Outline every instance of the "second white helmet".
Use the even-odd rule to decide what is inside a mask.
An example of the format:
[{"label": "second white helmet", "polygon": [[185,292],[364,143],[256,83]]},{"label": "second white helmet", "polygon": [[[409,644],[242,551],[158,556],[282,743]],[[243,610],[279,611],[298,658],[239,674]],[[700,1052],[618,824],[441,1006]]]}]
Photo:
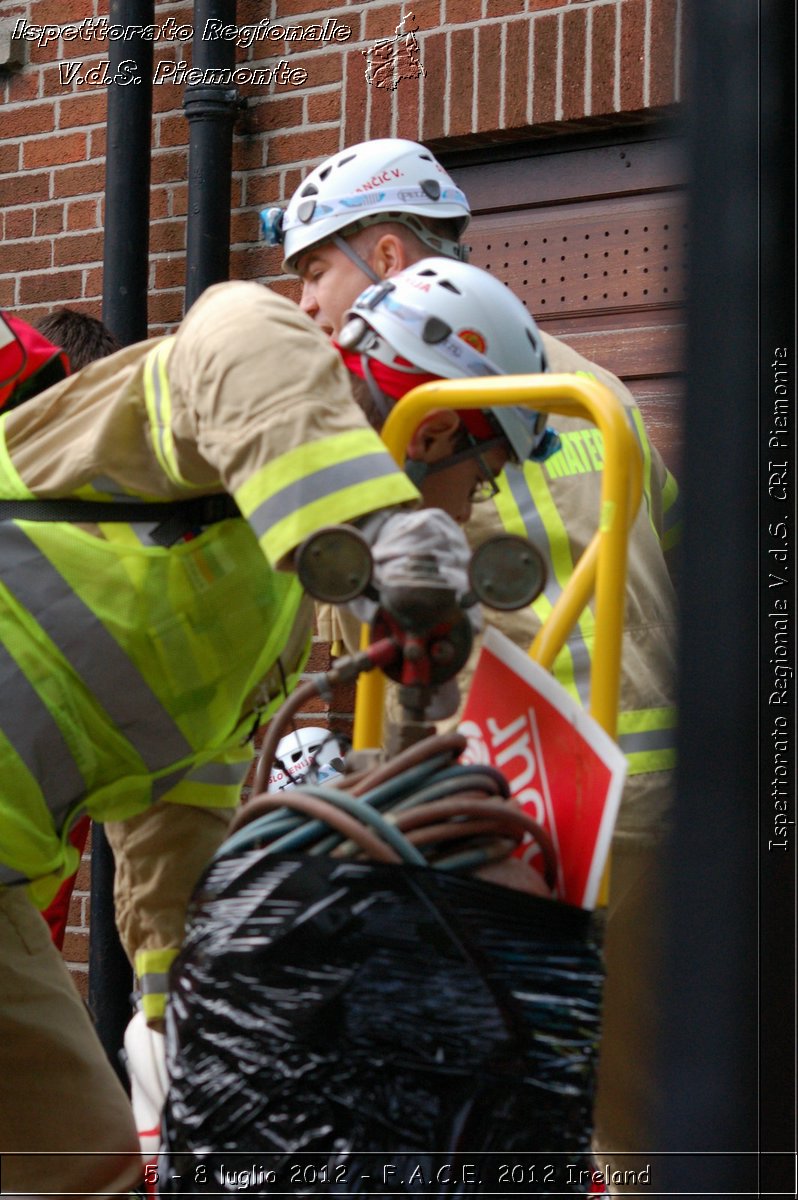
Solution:
[{"label": "second white helmet", "polygon": [[261,211],[262,230],[268,244],[284,246],[283,270],[295,273],[298,258],[309,249],[379,222],[396,221],[406,225],[434,252],[457,258],[464,256],[464,250],[455,239],[448,239],[430,231],[420,218],[453,220],[458,239],[468,224],[470,211],[466,197],[425,146],[405,139],[387,138],[358,143],[332,156],[314,169],[296,190],[286,209],[270,208]]},{"label": "second white helmet", "polygon": [[[547,369],[540,330],[523,304],[502,282],[478,267],[444,258],[425,258],[390,279],[370,286],[356,300],[338,339],[341,346],[378,360],[395,369],[452,379],[512,374],[539,374]],[[518,461],[548,456],[558,442],[545,428],[544,415],[522,407],[499,407],[488,410],[509,442]]]}]

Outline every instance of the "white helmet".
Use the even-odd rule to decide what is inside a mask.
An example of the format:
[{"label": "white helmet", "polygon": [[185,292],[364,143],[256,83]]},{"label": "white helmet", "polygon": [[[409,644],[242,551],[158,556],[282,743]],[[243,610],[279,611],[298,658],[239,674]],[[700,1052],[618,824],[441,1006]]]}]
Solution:
[{"label": "white helmet", "polygon": [[285,735],[277,744],[275,758],[268,781],[267,792],[277,792],[300,785],[304,781],[317,783],[339,776],[343,771],[343,751],[334,735],[327,729],[319,727],[305,727]]},{"label": "white helmet", "polygon": [[284,245],[283,271],[296,273],[297,258],[313,246],[331,241],[348,253],[344,237],[370,225],[391,220],[406,225],[435,253],[464,259],[466,250],[455,241],[432,234],[419,217],[456,221],[457,236],[461,236],[471,218],[467,198],[424,145],[403,139],[387,138],[358,143],[330,157],[310,173],[293,195],[286,209],[268,208],[260,212],[264,238],[270,245]]},{"label": "white helmet", "polygon": [[[363,291],[347,314],[347,321],[338,339],[340,346],[409,374],[429,374],[448,379],[511,374],[537,374],[547,370],[542,339],[535,321],[520,300],[501,282],[481,268],[443,258],[427,258]],[[545,428],[545,415],[522,407],[484,409],[497,424],[519,462],[547,457],[559,444],[555,434]]]}]

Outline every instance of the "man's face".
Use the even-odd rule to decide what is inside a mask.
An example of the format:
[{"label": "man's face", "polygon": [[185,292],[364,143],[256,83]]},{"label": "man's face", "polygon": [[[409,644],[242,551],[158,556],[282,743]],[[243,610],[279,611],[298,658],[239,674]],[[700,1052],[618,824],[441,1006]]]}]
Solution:
[{"label": "man's face", "polygon": [[313,248],[299,258],[297,268],[302,284],[300,307],[329,337],[337,337],[344,322],[344,316],[355,300],[371,281],[360,268],[335,245],[328,244]]},{"label": "man's face", "polygon": [[490,469],[487,475],[477,458],[468,459],[453,466],[444,468],[425,477],[419,488],[425,507],[444,509],[459,525],[465,525],[470,519],[475,496],[479,495],[490,476],[498,476],[506,463],[509,455],[503,450],[495,447],[481,455],[482,462]]}]

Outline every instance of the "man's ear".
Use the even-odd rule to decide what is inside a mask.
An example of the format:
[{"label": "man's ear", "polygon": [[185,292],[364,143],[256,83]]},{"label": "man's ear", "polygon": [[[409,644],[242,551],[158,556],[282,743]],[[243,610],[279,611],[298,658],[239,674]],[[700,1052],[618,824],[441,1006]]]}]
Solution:
[{"label": "man's ear", "polygon": [[408,445],[406,453],[409,459],[432,463],[453,454],[458,431],[461,423],[459,415],[452,409],[438,409],[428,414],[414,432]]},{"label": "man's ear", "polygon": [[379,239],[375,245],[371,260],[371,265],[380,279],[386,279],[398,273],[410,265],[410,260],[407,250],[400,237],[392,233],[385,233]]}]

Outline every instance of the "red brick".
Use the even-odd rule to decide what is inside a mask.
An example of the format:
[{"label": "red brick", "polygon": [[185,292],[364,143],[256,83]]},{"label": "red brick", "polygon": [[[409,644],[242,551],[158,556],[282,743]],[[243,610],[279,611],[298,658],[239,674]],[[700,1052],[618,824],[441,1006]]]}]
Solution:
[{"label": "red brick", "polygon": [[[410,79],[402,79],[398,86],[396,95],[397,113],[396,136],[416,141],[420,138],[420,100],[423,80],[420,76]],[[423,67],[423,57],[421,61]]]},{"label": "red brick", "polygon": [[38,207],[35,211],[35,231],[37,237],[62,233],[65,228],[65,206],[62,202],[44,207]]},{"label": "red brick", "polygon": [[25,169],[81,162],[86,156],[86,133],[73,133],[66,136],[42,138],[26,142],[23,147],[23,164]]},{"label": "red brick", "polygon": [[336,126],[299,133],[272,136],[267,143],[268,165],[284,164],[326,157],[339,149],[340,139],[340,126]]},{"label": "red brick", "polygon": [[185,283],[186,269],[185,257],[183,255],[155,261],[155,286],[156,290],[167,289],[173,289],[184,287]]},{"label": "red brick", "polygon": [[175,324],[180,322],[183,316],[184,298],[184,293],[182,289],[178,291],[158,292],[149,297],[149,321],[167,324]]},{"label": "red brick", "polygon": [[67,230],[72,231],[95,229],[99,227],[98,214],[98,200],[77,201],[67,206]]},{"label": "red brick", "polygon": [[171,198],[171,192],[169,188],[160,187],[150,189],[149,217],[151,221],[161,219],[172,215],[170,202]]},{"label": "red brick", "polygon": [[299,302],[301,291],[301,284],[295,277],[282,277],[269,283],[270,289],[282,295],[296,303]]},{"label": "red brick", "polygon": [[[449,65],[447,79],[457,78],[457,88],[451,91],[450,100],[449,135],[456,136],[473,132],[472,107],[472,98],[475,86],[474,71],[474,45],[478,35],[476,29],[459,29],[452,32]],[[478,58],[477,69],[480,78],[479,89],[479,100],[483,96],[481,79],[483,64]],[[496,120],[493,127],[498,123],[498,91],[496,97]],[[478,127],[485,128],[480,119],[478,114]],[[430,130],[427,137],[437,136]],[[477,53],[482,49],[478,45]]]},{"label": "red brick", "polygon": [[489,0],[486,16],[490,18],[496,18],[504,16],[518,16],[522,9],[522,5],[518,3],[518,0]]},{"label": "red brick", "polygon": [[[287,18],[299,18],[289,23],[302,25],[319,24],[316,14],[326,13],[326,10],[342,8],[345,0],[278,0],[275,21],[275,25],[279,20],[285,23]],[[350,23],[350,15],[348,11],[340,19],[341,24]]]},{"label": "red brick", "polygon": [[563,6],[563,0],[528,0],[528,10],[532,12],[554,8]]},{"label": "red brick", "polygon": [[67,932],[64,939],[63,956],[67,961],[75,963],[88,963],[88,958],[89,938],[87,933],[79,932]]},{"label": "red brick", "polygon": [[68,925],[75,927],[82,927],[84,924],[83,914],[84,906],[84,901],[82,897],[75,897],[74,892],[70,900],[67,922]]},{"label": "red brick", "polygon": [[331,667],[331,661],[329,644],[325,642],[317,642],[313,644],[306,668],[306,673],[327,672]]},{"label": "red brick", "polygon": [[80,996],[84,1001],[88,1001],[88,996],[89,992],[88,985],[88,973],[77,969],[73,969],[70,965],[70,976]]},{"label": "red brick", "polygon": [[66,296],[76,296],[80,294],[82,279],[82,273],[76,270],[71,271],[61,271],[29,276],[24,275],[20,277],[20,304],[31,304],[47,302],[54,303],[64,303]]},{"label": "red brick", "polygon": [[651,18],[650,67],[650,86],[649,105],[654,107],[669,104],[677,99],[675,92],[675,66],[677,50],[676,44],[678,7],[677,0],[652,0]]},{"label": "red brick", "polygon": [[84,0],[38,0],[31,8],[29,20],[31,24],[41,25],[46,24],[54,24],[58,25],[78,23],[86,17],[92,15],[92,6]]},{"label": "red brick", "polygon": [[343,117],[344,125],[344,145],[353,145],[365,139],[367,131],[365,127],[368,85],[365,78],[366,61],[359,49],[354,49],[348,53],[346,61],[346,94]]},{"label": "red brick", "polygon": [[279,174],[265,174],[248,177],[246,183],[246,203],[255,207],[261,207],[271,204],[275,204],[279,201],[281,196]]},{"label": "red brick", "polygon": [[33,236],[34,213],[31,208],[9,209],[5,215],[4,238],[8,240],[24,239]]},{"label": "red brick", "polygon": [[[367,135],[369,139],[387,137],[391,135],[394,106],[399,104],[399,92],[404,82],[400,80],[396,89],[378,86],[374,83],[367,85],[369,91],[368,126]],[[363,57],[363,69],[366,70],[367,60]]]},{"label": "red brick", "polygon": [[100,232],[75,235],[64,235],[56,239],[54,245],[54,261],[56,266],[102,262],[103,252],[103,240]]},{"label": "red brick", "polygon": [[[7,104],[27,102],[39,97],[40,72],[29,69],[19,73],[11,74],[4,81],[0,81],[0,103]],[[2,99],[2,90],[4,86],[6,94]]]},{"label": "red brick", "polygon": [[[171,191],[171,214],[173,217],[186,216],[188,209],[188,184],[181,184],[173,187]],[[234,204],[235,188],[235,181],[232,181],[231,192],[231,204]]]},{"label": "red brick", "polygon": [[288,169],[283,172],[282,179],[282,197],[287,200],[291,197],[311,168],[303,167],[299,168]]},{"label": "red brick", "polygon": [[185,149],[153,152],[151,166],[151,179],[153,183],[162,183],[185,180],[188,174],[188,155]]},{"label": "red brick", "polygon": [[565,12],[563,23],[562,105],[562,116],[563,120],[580,119],[585,115],[586,30],[587,22],[586,13],[582,8]]},{"label": "red brick", "polygon": [[37,270],[47,268],[52,265],[52,248],[49,241],[24,240],[17,242],[6,242],[3,248],[3,270],[8,273],[18,271]]},{"label": "red brick", "polygon": [[[497,24],[479,27],[477,49],[477,70],[478,86],[477,129],[481,132],[491,132],[500,128],[500,94],[502,70],[501,53],[501,27]],[[453,52],[451,79],[458,78],[458,90],[461,85],[457,68],[458,60]],[[452,111],[457,107],[458,97],[452,94]],[[464,88],[464,95],[468,97],[468,90]],[[453,123],[449,131],[455,133]]]},{"label": "red brick", "polygon": [[427,73],[423,81],[424,95],[423,136],[424,141],[444,136],[444,96],[447,77],[446,34],[441,32],[422,38],[421,43],[421,60]]},{"label": "red brick", "polygon": [[264,148],[266,144],[266,139],[259,137],[236,138],[232,148],[232,159],[233,169],[237,171],[249,171],[261,169],[263,162]]},{"label": "red brick", "polygon": [[87,298],[90,297],[101,297],[103,293],[103,270],[101,265],[93,268],[85,273],[84,278],[83,296]]},{"label": "red brick", "polygon": [[186,238],[186,223],[181,220],[168,220],[153,223],[150,227],[150,249],[153,254],[166,252],[181,251],[185,250]]},{"label": "red brick", "polygon": [[556,81],[558,38],[558,19],[555,15],[535,18],[533,28],[533,123],[538,124],[553,121],[556,117]]},{"label": "red brick", "polygon": [[[374,4],[365,9],[365,21],[364,40],[368,42],[393,37],[402,17],[403,4],[397,3],[388,5]],[[419,4],[414,4],[412,10],[416,15],[420,28],[422,27],[421,18],[417,10],[421,8],[423,0],[419,0]]]},{"label": "red brick", "polygon": [[15,172],[19,169],[20,150],[18,145],[9,143],[5,144],[0,144],[0,175]]},{"label": "red brick", "polygon": [[282,257],[281,248],[267,247],[261,243],[246,248],[231,250],[230,259],[230,278],[244,280],[259,279],[272,275],[278,275],[282,272],[280,265]]},{"label": "red brick", "polygon": [[55,129],[55,107],[51,100],[38,104],[28,104],[21,106],[4,107],[2,121],[3,137],[9,139],[26,137],[33,134],[50,133]]},{"label": "red brick", "polygon": [[[300,68],[307,72],[306,87],[319,87],[335,83],[340,83],[342,78],[342,52],[326,48],[323,52],[299,54],[291,57],[290,64],[291,71]],[[275,89],[278,94],[288,93],[292,94],[296,92],[296,85],[289,83],[276,82]]]},{"label": "red brick", "polygon": [[170,114],[157,117],[158,146],[163,148],[184,147],[188,144],[189,129],[187,120],[184,114]]},{"label": "red brick", "polygon": [[107,143],[107,130],[104,126],[101,128],[91,130],[89,134],[89,150],[88,157],[91,159],[105,158]]},{"label": "red brick", "polygon": [[596,115],[614,112],[615,53],[618,10],[615,6],[601,6],[593,10],[591,42],[591,113]]},{"label": "red brick", "polygon": [[16,306],[15,293],[15,280],[12,278],[0,279],[0,307],[10,308]]},{"label": "red brick", "polygon": [[57,169],[53,174],[53,194],[55,198],[82,196],[97,192],[104,192],[105,178],[104,163],[95,163]]},{"label": "red brick", "polygon": [[260,237],[259,213],[256,209],[242,211],[232,215],[231,222],[230,242],[235,245],[256,243]]},{"label": "red brick", "polygon": [[107,113],[107,94],[104,89],[88,95],[78,95],[62,99],[58,106],[58,128],[62,129],[78,126],[101,124],[105,122]]},{"label": "red brick", "polygon": [[[482,12],[481,0],[446,0],[445,17],[445,25],[449,27],[459,24],[475,22],[481,20]],[[516,3],[515,12],[519,11],[520,4]]]},{"label": "red brick", "polygon": [[636,111],[644,106],[644,70],[645,0],[624,0],[620,9],[621,29],[620,94],[621,111]]},{"label": "red brick", "polygon": [[90,861],[84,855],[79,866],[75,881],[73,892],[89,892],[91,883],[91,866]]},{"label": "red brick", "polygon": [[[259,102],[251,104],[245,112],[244,119],[238,133],[240,137],[262,132],[288,128],[302,124],[303,102],[300,96],[286,95],[278,97],[259,98]],[[309,99],[325,99],[328,92],[318,97],[309,97]],[[311,121],[322,119],[335,119],[333,118],[310,117]]]},{"label": "red brick", "polygon": [[527,104],[529,88],[529,44],[531,36],[531,22],[510,22],[507,32],[505,70],[505,103],[504,124],[505,128],[516,128],[527,124]]},{"label": "red brick", "polygon": [[0,179],[0,207],[16,206],[48,199],[50,190],[50,175],[41,173],[36,174],[23,172],[15,176],[11,176]]},{"label": "red brick", "polygon": [[[341,90],[337,89],[321,93],[307,95],[307,118],[308,124],[322,123],[332,121],[341,121]],[[286,119],[283,124],[287,125],[300,122]]]}]

